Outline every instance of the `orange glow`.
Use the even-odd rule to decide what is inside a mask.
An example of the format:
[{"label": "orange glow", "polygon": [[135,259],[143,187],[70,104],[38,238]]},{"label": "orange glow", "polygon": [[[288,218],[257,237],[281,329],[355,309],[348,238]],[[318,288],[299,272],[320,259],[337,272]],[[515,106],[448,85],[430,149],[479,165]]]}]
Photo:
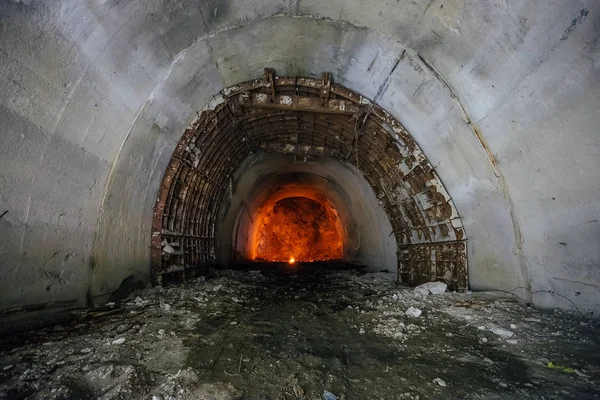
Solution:
[{"label": "orange glow", "polygon": [[298,261],[306,262],[343,259],[343,246],[341,226],[336,212],[327,203],[326,199],[302,197],[286,197],[274,203],[270,209],[260,210],[255,239],[255,259],[271,261],[294,263]]}]

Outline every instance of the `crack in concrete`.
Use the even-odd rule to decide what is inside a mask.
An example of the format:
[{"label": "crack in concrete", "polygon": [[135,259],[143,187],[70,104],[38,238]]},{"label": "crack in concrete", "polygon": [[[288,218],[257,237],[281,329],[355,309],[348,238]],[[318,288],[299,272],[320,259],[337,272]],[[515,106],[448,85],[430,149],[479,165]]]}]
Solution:
[{"label": "crack in concrete", "polygon": [[416,54],[427,69],[441,82],[445,85],[450,95],[457,105],[463,116],[465,122],[473,131],[477,140],[485,152],[488,160],[496,177],[509,211],[513,228],[516,244],[517,256],[523,281],[525,286],[525,299],[531,302],[531,286],[528,277],[527,267],[524,260],[522,245],[523,245],[523,240],[521,232],[514,210],[514,205],[510,193],[506,179],[500,170],[497,159],[484,137],[477,127],[470,119],[464,107],[457,96],[455,91],[443,76],[428,62],[421,55]]},{"label": "crack in concrete", "polygon": [[394,64],[389,72],[386,76],[383,82],[380,86],[376,94],[373,99],[373,103],[377,103],[382,94],[383,94],[389,85],[389,82],[390,78],[393,74],[397,68],[400,62],[404,57],[406,53],[406,50],[404,49],[396,60]]}]

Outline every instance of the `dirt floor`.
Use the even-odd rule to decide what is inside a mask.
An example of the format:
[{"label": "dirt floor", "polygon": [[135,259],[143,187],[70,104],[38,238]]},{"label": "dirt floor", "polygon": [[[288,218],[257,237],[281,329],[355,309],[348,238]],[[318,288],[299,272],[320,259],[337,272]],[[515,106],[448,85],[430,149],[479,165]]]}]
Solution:
[{"label": "dirt floor", "polygon": [[533,310],[512,298],[492,293],[451,293],[424,295],[396,284],[388,273],[362,273],[352,270],[332,270],[298,264],[253,270],[222,270],[215,276],[175,287],[145,289],[134,293],[121,304],[90,311],[78,311],[72,322],[2,340],[0,351],[0,397],[12,399],[223,399],[600,399],[600,321],[585,320],[571,312]]}]

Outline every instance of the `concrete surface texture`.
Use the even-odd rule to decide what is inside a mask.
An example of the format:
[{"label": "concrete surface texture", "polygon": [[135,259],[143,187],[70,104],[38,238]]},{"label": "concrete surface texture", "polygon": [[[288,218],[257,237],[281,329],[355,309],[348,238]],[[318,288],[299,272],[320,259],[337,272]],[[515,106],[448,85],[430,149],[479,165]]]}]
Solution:
[{"label": "concrete surface texture", "polygon": [[219,90],[239,82],[260,77],[264,67],[275,68],[279,75],[319,76],[323,72],[332,72],[334,81],[368,97],[398,119],[414,137],[443,182],[461,216],[468,240],[470,288],[511,290],[543,307],[577,307],[586,313],[600,313],[600,216],[600,171],[598,158],[600,115],[600,49],[598,28],[600,3],[586,0],[466,2],[462,0],[387,1],[299,0],[222,1],[114,0],[79,1],[1,0],[0,5],[0,261],[0,309],[43,304],[79,304],[115,290],[126,275],[149,272],[151,218],[158,188],[175,144],[190,121]]}]

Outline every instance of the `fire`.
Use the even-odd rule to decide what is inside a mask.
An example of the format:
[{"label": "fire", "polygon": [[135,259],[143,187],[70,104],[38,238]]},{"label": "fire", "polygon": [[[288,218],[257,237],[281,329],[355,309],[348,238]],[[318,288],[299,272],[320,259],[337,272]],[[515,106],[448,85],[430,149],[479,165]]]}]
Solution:
[{"label": "fire", "polygon": [[339,259],[343,259],[342,237],[343,233],[338,225],[337,216],[331,208],[325,206],[318,201],[304,197],[291,197],[280,200],[274,204],[273,208],[260,216],[257,232],[255,259],[294,264],[298,262],[308,262]]}]

